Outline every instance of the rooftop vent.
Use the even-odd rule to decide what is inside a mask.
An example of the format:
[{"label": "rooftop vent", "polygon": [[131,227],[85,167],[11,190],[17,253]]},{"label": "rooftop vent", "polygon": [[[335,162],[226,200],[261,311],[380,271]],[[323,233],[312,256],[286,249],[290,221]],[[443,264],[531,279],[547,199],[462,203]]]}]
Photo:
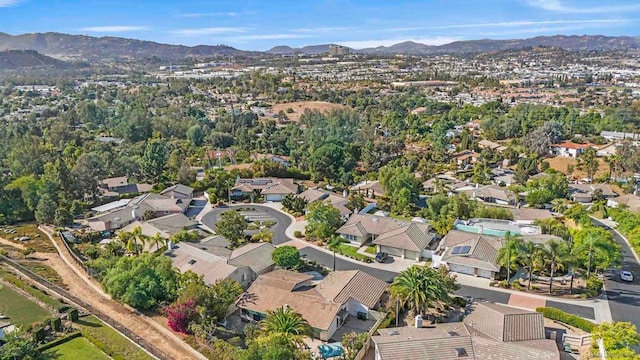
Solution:
[{"label": "rooftop vent", "polygon": [[447,332],[449,336],[453,337],[458,336],[460,336],[458,332],[454,331],[449,331]]},{"label": "rooftop vent", "polygon": [[197,261],[198,260],[192,259],[188,261],[189,266],[190,265],[194,265]]},{"label": "rooftop vent", "polygon": [[458,358],[465,357],[469,356],[468,355],[467,352],[465,348],[457,347],[459,348],[455,348],[456,354]]}]

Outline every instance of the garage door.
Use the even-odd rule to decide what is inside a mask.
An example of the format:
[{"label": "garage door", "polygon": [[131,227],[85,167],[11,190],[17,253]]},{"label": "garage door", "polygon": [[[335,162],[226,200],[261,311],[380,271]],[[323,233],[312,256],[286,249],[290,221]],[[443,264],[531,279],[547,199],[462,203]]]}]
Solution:
[{"label": "garage door", "polygon": [[492,272],[489,270],[483,270],[479,269],[478,275],[479,277],[488,278],[490,279],[492,276]]},{"label": "garage door", "polygon": [[456,264],[449,264],[449,270],[455,272],[459,273],[464,274],[474,275],[474,268],[467,266],[460,265]]},{"label": "garage door", "polygon": [[403,251],[402,249],[394,248],[386,246],[380,246],[380,248],[381,252],[385,252],[392,256],[402,257],[403,255]]}]

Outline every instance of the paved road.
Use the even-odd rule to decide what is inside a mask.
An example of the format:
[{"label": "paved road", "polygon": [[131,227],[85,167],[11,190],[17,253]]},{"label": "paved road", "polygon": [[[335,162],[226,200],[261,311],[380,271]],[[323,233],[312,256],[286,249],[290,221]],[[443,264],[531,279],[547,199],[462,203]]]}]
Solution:
[{"label": "paved road", "polygon": [[[460,296],[497,302],[497,303],[508,304],[509,300],[511,294],[504,292],[464,285],[455,293]],[[356,263],[337,257],[336,260],[336,270],[360,270],[374,276],[387,282],[391,282],[399,273],[379,269]],[[327,267],[332,268],[333,264],[333,255],[319,250],[312,247],[307,247],[300,250],[300,253],[307,259],[316,261],[320,264]],[[594,320],[594,313],[593,308],[549,301],[547,306],[553,306],[568,312]]]},{"label": "paved road", "polygon": [[[639,284],[640,272],[640,266],[633,255],[625,240],[614,231],[611,231],[615,241],[621,246],[622,261],[621,268],[632,272],[634,276],[633,284],[621,281],[619,274],[620,269],[611,269],[605,276],[606,293],[608,297],[612,318],[615,321],[628,321],[634,323],[639,330],[640,328],[640,288]],[[598,220],[594,220],[595,224],[599,224]]]},{"label": "paved road", "polygon": [[233,208],[251,208],[257,211],[266,213],[264,215],[272,218],[276,220],[276,224],[270,229],[274,234],[272,242],[274,245],[278,245],[289,240],[286,236],[285,231],[287,227],[289,227],[292,222],[290,217],[274,209],[269,207],[251,204],[252,205],[235,205],[223,207],[218,207],[213,209],[201,217],[201,222],[211,229],[215,229],[215,224],[218,220],[221,214]]}]

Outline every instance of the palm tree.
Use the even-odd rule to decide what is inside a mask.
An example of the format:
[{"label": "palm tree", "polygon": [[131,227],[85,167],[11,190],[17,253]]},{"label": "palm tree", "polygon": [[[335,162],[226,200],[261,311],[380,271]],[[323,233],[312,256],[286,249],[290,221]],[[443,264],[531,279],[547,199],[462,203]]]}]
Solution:
[{"label": "palm tree", "polygon": [[552,287],[554,274],[556,270],[564,270],[567,258],[569,255],[569,248],[567,243],[561,240],[550,240],[545,246],[542,250],[543,257],[550,265],[550,270],[549,293],[550,295],[552,292]]},{"label": "palm tree", "polygon": [[590,276],[590,272],[592,267],[593,255],[600,255],[605,256],[608,254],[603,250],[603,245],[599,238],[594,236],[591,233],[588,238],[581,245],[577,250],[579,252],[584,254],[586,252],[588,256],[587,277],[588,279]]},{"label": "palm tree", "polygon": [[309,335],[312,333],[312,329],[307,321],[303,318],[301,314],[286,306],[267,312],[266,318],[260,322],[260,327],[261,331],[267,334],[281,334],[286,336],[291,340],[293,344],[299,345],[302,341],[301,338],[305,335]]},{"label": "palm tree", "polygon": [[333,252],[333,271],[337,270],[336,269],[336,251],[340,252],[340,245],[343,241],[342,240],[339,236],[332,236],[330,240],[327,245],[327,248]]},{"label": "palm tree", "polygon": [[510,185],[506,188],[513,194],[514,198],[514,204],[516,208],[520,208],[520,193],[521,189],[520,185],[516,184],[511,184],[513,185]]},{"label": "palm tree", "polygon": [[161,236],[161,233],[156,233],[153,237],[149,238],[150,247],[151,246],[155,244],[156,246],[156,251],[158,251],[160,246],[160,245],[165,243],[165,238]]},{"label": "palm tree", "polygon": [[540,248],[538,244],[531,242],[533,241],[528,241],[522,245],[520,250],[521,254],[521,258],[522,260],[528,268],[529,273],[527,289],[530,290],[533,275],[534,263],[540,256]]},{"label": "palm tree", "polygon": [[512,268],[517,262],[518,255],[518,251],[523,245],[522,235],[517,234],[512,236],[509,231],[505,235],[505,243],[503,247],[498,251],[498,256],[496,260],[500,266],[506,266],[507,272],[507,282],[509,285],[511,278],[511,272]]},{"label": "palm tree", "polygon": [[395,279],[390,287],[390,294],[403,305],[418,314],[423,314],[428,312],[429,307],[438,306],[442,303],[450,300],[447,283],[441,274],[437,270],[423,266],[415,265],[400,273]]},{"label": "palm tree", "polygon": [[140,226],[137,226],[132,229],[131,234],[133,242],[133,243],[132,247],[137,256],[143,250],[146,244],[148,237],[142,233],[142,230]]}]

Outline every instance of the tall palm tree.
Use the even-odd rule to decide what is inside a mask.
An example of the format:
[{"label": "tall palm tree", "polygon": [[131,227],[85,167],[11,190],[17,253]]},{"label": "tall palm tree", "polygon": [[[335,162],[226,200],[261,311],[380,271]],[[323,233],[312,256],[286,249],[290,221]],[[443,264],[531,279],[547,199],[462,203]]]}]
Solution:
[{"label": "tall palm tree", "polygon": [[132,247],[134,248],[134,252],[135,252],[137,256],[144,248],[146,244],[148,237],[142,233],[142,230],[140,226],[137,226],[132,229],[131,233],[134,244]]},{"label": "tall palm tree", "polygon": [[443,276],[437,270],[423,266],[415,265],[400,273],[395,279],[390,287],[390,294],[403,305],[418,314],[424,314],[428,311],[429,307],[438,306],[444,302],[448,302],[450,298],[447,284]]},{"label": "tall palm tree", "polygon": [[333,252],[333,271],[337,270],[336,269],[336,251],[340,252],[340,245],[343,241],[342,240],[339,236],[332,236],[330,240],[327,245],[328,249]]},{"label": "tall palm tree", "polygon": [[520,251],[522,260],[527,267],[529,272],[527,289],[530,291],[533,274],[534,267],[534,263],[539,259],[540,255],[540,248],[538,244],[531,242],[533,241],[528,241],[522,245]]},{"label": "tall palm tree", "polygon": [[570,252],[568,244],[564,241],[560,240],[550,240],[542,249],[543,256],[546,261],[550,266],[549,294],[553,293],[552,292],[553,278],[556,270],[563,270]]},{"label": "tall palm tree", "polygon": [[285,306],[268,312],[266,318],[260,322],[260,327],[261,331],[267,334],[279,334],[286,335],[293,344],[300,345],[302,342],[302,336],[307,335],[311,335],[312,329],[307,321],[297,311]]},{"label": "tall palm tree", "polygon": [[148,241],[149,241],[150,245],[151,246],[155,244],[156,248],[156,252],[157,250],[158,252],[160,245],[165,243],[165,241],[164,237],[161,236],[161,233],[157,233],[152,237],[150,237]]},{"label": "tall palm tree", "polygon": [[600,255],[605,256],[607,255],[603,247],[603,244],[599,238],[591,234],[581,245],[577,250],[582,254],[586,253],[588,257],[587,274],[587,278],[589,278],[593,260],[594,255]]},{"label": "tall palm tree", "polygon": [[523,245],[522,236],[518,234],[512,235],[508,232],[505,235],[505,243],[503,247],[499,249],[497,258],[496,260],[499,265],[506,267],[507,271],[507,282],[509,285],[511,278],[511,271],[513,266],[517,263],[518,255],[518,251]]}]

